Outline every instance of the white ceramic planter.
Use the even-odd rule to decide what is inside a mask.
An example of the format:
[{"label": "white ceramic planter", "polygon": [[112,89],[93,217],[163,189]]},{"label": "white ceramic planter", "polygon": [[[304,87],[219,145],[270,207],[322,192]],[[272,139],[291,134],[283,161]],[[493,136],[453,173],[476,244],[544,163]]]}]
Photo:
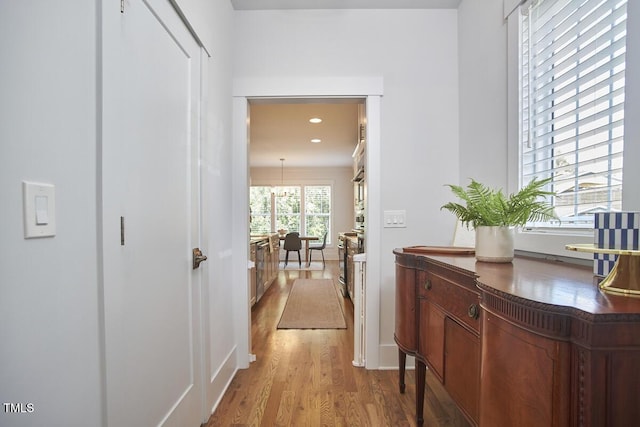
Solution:
[{"label": "white ceramic planter", "polygon": [[514,255],[514,238],[515,228],[511,227],[491,226],[481,226],[476,228],[475,252],[477,261],[500,263],[512,262]]}]

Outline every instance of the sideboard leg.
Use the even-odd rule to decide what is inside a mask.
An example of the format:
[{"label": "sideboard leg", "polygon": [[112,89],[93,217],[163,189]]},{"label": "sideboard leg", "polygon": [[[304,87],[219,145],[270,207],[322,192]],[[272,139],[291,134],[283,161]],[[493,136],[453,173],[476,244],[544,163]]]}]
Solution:
[{"label": "sideboard leg", "polygon": [[423,414],[424,406],[425,381],[426,375],[426,367],[425,363],[421,362],[417,359],[415,361],[415,373],[416,395],[416,422],[418,426],[422,426],[424,422]]},{"label": "sideboard leg", "polygon": [[400,393],[404,393],[405,391],[405,377],[406,353],[404,353],[400,348],[399,351],[399,389]]}]

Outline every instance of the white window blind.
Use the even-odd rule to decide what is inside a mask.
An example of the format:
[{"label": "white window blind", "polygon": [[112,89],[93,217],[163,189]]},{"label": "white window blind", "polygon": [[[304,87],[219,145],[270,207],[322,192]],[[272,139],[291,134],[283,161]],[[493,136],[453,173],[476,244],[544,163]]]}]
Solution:
[{"label": "white window blind", "polygon": [[593,212],[621,210],[624,107],[626,16],[626,0],[540,0],[522,6],[521,25],[521,43],[520,106],[521,126],[520,185],[525,185],[535,177],[542,179],[553,175],[552,189],[556,194],[552,201],[561,224],[538,224],[538,226],[592,227]]},{"label": "white window blind", "polygon": [[331,186],[325,185],[320,186],[304,186],[305,204],[305,235],[310,236],[316,236],[320,238],[327,232],[327,243],[331,244],[331,230],[330,226],[331,208]]}]

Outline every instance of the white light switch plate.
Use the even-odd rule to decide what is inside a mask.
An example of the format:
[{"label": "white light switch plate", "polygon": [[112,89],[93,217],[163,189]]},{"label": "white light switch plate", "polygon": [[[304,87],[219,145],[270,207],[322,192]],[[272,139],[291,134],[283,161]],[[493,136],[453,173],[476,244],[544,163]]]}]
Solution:
[{"label": "white light switch plate", "polygon": [[384,228],[406,228],[406,210],[394,210],[392,211],[384,211],[383,220],[384,224]]},{"label": "white light switch plate", "polygon": [[55,201],[55,186],[51,184],[38,183],[22,181],[23,193],[24,238],[34,238],[55,236],[56,232]]}]

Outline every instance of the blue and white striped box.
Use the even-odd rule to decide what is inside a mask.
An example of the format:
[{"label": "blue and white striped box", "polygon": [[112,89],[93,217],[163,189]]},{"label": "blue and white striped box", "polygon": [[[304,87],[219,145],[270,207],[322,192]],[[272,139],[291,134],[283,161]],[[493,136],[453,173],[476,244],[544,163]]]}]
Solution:
[{"label": "blue and white striped box", "polygon": [[[640,245],[640,212],[603,212],[594,214],[594,243],[596,247],[611,249],[627,249],[638,250]],[[601,276],[606,276],[610,271],[615,263],[616,255],[608,254],[600,254],[596,253],[594,256],[594,274]]]},{"label": "blue and white striped box", "polygon": [[603,276],[603,277],[607,276],[609,272],[614,268],[615,262],[617,258],[617,255],[612,254],[594,253],[594,275]]}]

